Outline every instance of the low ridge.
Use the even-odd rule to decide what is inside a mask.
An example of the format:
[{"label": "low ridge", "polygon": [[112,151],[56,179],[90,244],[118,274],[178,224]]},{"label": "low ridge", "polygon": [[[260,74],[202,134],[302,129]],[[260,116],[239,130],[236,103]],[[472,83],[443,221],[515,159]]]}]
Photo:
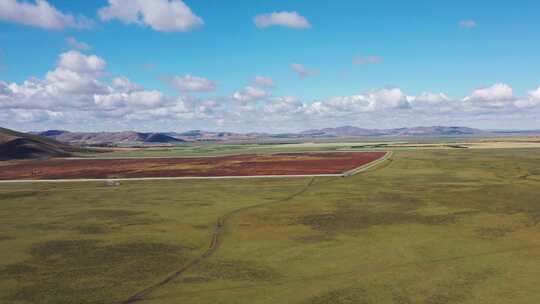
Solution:
[{"label": "low ridge", "polygon": [[0,128],[0,160],[22,159],[33,158],[62,157],[69,156],[77,152],[82,152],[86,151],[85,149],[68,145],[47,137],[43,137],[38,135],[19,132],[4,128]]}]

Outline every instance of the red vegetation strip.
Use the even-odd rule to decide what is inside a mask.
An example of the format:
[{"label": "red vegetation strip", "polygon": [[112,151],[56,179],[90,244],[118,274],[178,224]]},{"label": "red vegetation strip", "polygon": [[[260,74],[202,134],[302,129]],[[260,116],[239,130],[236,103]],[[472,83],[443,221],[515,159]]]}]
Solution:
[{"label": "red vegetation strip", "polygon": [[266,155],[242,155],[215,157],[183,158],[127,159],[54,159],[24,162],[0,167],[0,180],[65,179],[86,179],[161,177],[186,177],[284,175],[337,174],[365,165],[384,156],[385,152],[327,152],[323,153],[286,153]]}]

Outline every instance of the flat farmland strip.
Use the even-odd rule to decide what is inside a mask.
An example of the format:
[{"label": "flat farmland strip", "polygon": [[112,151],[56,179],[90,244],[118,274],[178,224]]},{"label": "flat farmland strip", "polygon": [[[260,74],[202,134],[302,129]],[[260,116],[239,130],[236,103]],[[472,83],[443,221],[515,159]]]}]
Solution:
[{"label": "flat farmland strip", "polygon": [[0,172],[0,180],[39,180],[70,179],[88,179],[164,177],[208,177],[231,176],[290,175],[340,174],[372,162],[384,156],[386,152],[334,152],[314,153],[286,153],[266,155],[255,154],[215,157],[183,158],[124,159],[56,159],[29,161],[2,166]]}]

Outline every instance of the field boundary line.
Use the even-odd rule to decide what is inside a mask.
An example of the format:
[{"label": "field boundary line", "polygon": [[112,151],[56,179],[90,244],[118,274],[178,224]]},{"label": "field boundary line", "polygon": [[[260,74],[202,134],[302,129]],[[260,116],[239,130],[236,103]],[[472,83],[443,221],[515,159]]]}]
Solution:
[{"label": "field boundary line", "polygon": [[345,172],[340,175],[344,177],[345,177],[354,175],[372,168],[385,161],[393,156],[393,151],[387,151],[384,156],[377,159],[373,161],[353,169],[346,171]]},{"label": "field boundary line", "polygon": [[148,181],[171,180],[208,180],[231,179],[241,179],[264,178],[295,178],[318,177],[343,177],[343,172],[338,174],[314,174],[292,175],[261,175],[239,176],[197,176],[189,177],[191,176],[177,177],[151,177],[129,178],[125,178],[81,179],[61,179],[23,180],[0,180],[0,184],[19,183],[55,183],[78,182],[96,182],[119,181]]}]

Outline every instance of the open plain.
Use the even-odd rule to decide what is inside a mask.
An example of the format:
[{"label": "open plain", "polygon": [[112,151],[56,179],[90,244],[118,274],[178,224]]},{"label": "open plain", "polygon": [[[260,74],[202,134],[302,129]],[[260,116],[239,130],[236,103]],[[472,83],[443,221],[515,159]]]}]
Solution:
[{"label": "open plain", "polygon": [[540,204],[538,199],[540,180],[540,154],[537,149],[419,149],[395,151],[390,159],[354,176],[267,179],[125,182],[118,186],[109,186],[102,182],[49,184],[0,184],[0,243],[3,249],[0,253],[0,303],[385,303],[536,303],[540,301],[540,293],[536,287],[540,282]]}]

